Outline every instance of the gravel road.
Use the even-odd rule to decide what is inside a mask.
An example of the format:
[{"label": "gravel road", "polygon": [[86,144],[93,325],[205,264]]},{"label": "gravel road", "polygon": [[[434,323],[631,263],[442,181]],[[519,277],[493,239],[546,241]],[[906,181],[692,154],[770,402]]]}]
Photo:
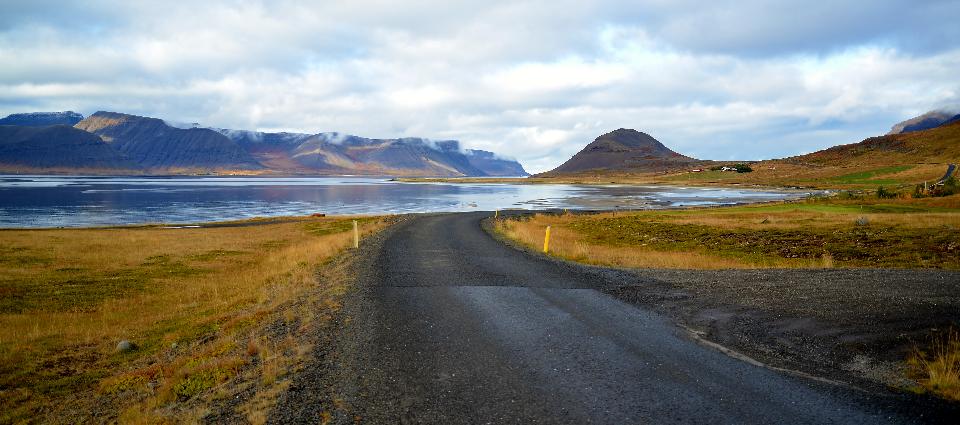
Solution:
[{"label": "gravel road", "polygon": [[317,346],[316,359],[297,375],[270,420],[277,423],[313,423],[328,419],[335,423],[914,423],[939,420],[907,397],[860,391],[785,374],[730,357],[691,338],[688,332],[654,310],[609,295],[626,282],[636,284],[637,275],[622,271],[578,266],[520,252],[493,239],[480,228],[484,213],[417,216],[397,225],[362,245],[355,264],[356,288],[346,299],[335,335]]}]

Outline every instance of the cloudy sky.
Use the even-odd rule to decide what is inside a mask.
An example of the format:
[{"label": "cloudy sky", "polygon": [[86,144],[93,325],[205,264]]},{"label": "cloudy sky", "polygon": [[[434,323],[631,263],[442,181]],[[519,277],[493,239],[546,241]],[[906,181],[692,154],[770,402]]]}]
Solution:
[{"label": "cloudy sky", "polygon": [[110,110],[227,128],[313,132],[337,131],[372,137],[414,136],[461,140],[466,147],[491,150],[520,160],[531,172],[552,169],[602,133],[622,127],[645,131],[680,153],[706,159],[755,159],[788,156],[884,133],[896,122],[931,109],[960,105],[960,1],[854,0],[837,2],[725,0],[705,2],[666,0],[598,1],[344,1],[340,2],[244,1],[135,2],[90,0],[81,2],[0,0],[0,114],[68,109],[87,114],[100,110]]}]

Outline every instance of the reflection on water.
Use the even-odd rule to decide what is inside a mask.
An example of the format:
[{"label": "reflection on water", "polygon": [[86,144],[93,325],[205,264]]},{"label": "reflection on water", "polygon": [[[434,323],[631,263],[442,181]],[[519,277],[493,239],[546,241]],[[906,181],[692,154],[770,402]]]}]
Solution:
[{"label": "reflection on water", "polygon": [[114,177],[0,176],[0,227],[47,227],[155,223],[179,223],[217,221],[264,216],[301,215],[319,212],[329,214],[363,214],[470,211],[516,208],[525,209],[567,208],[572,209],[656,208],[692,205],[728,204],[771,200],[803,196],[799,193],[729,189],[665,187],[491,184],[401,183],[382,178],[338,177],[304,177],[282,178],[245,177]]}]

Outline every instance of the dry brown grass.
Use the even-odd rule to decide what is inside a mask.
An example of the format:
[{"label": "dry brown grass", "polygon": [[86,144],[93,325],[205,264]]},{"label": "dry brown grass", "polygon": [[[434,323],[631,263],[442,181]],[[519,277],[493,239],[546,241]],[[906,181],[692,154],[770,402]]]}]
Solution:
[{"label": "dry brown grass", "polygon": [[[575,218],[572,214],[559,216],[538,214],[527,220],[498,220],[495,226],[498,232],[521,243],[529,248],[538,250],[542,247],[546,225],[551,225],[550,254],[569,260],[590,264],[620,267],[654,268],[718,269],[796,266],[797,261],[773,261],[763,264],[722,257],[703,252],[679,251],[658,251],[639,246],[623,247],[589,244],[582,242],[583,238],[576,232],[565,227]],[[803,262],[803,266],[811,267],[820,265],[819,263]]]},{"label": "dry brown grass", "polygon": [[[0,423],[28,419],[70,422],[88,420],[96,404],[108,403],[107,415],[121,411],[122,422],[148,422],[203,414],[207,402],[240,376],[256,376],[267,388],[283,376],[309,347],[292,335],[275,335],[269,325],[283,322],[296,331],[312,326],[338,307],[337,299],[345,290],[341,283],[318,280],[317,267],[352,244],[352,234],[342,218],[313,218],[275,224],[195,229],[134,228],[0,231],[0,348]],[[134,340],[141,348],[127,355],[113,352],[120,339]],[[363,220],[364,235],[378,230],[386,224],[377,220]],[[309,294],[323,311],[295,302]]]},{"label": "dry brown grass", "polygon": [[916,378],[924,391],[928,391],[947,399],[960,401],[960,336],[954,328],[944,334],[933,338],[927,350],[916,349],[908,362],[912,368]]},{"label": "dry brown grass", "polygon": [[[960,195],[942,198],[875,200],[821,200],[736,207],[608,213],[584,215],[535,215],[531,217],[497,221],[496,230],[536,251],[542,247],[545,227],[551,226],[551,254],[570,260],[592,264],[624,267],[714,269],[737,268],[780,268],[885,267],[960,267],[960,239],[955,231],[960,225]],[[866,227],[855,223],[861,218],[866,219]]]},{"label": "dry brown grass", "polygon": [[910,214],[869,212],[869,208],[862,211],[852,208],[847,211],[821,211],[800,209],[772,212],[768,209],[760,208],[743,208],[733,212],[709,211],[696,215],[663,216],[672,222],[679,223],[697,224],[728,229],[768,229],[772,228],[793,229],[808,227],[828,228],[849,225],[862,217],[877,225],[922,228],[933,226],[945,226],[960,227],[960,214],[953,212],[934,212]]}]

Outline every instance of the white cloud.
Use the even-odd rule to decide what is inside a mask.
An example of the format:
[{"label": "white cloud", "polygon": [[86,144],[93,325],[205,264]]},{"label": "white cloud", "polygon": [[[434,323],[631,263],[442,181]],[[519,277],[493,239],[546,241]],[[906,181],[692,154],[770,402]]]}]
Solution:
[{"label": "white cloud", "polygon": [[684,154],[717,159],[785,156],[883,133],[897,120],[960,100],[958,30],[952,20],[960,10],[957,2],[858,1],[816,6],[805,2],[715,2],[708,5],[660,1],[499,1],[465,4],[435,1],[271,2],[245,1],[143,3],[100,0],[80,3],[7,2],[0,26],[0,114],[36,110],[114,110],[220,127],[314,132],[336,131],[374,137],[422,136],[437,139],[459,138],[465,147],[491,150],[517,159],[534,172],[554,167],[599,135],[622,126],[645,131]]}]

